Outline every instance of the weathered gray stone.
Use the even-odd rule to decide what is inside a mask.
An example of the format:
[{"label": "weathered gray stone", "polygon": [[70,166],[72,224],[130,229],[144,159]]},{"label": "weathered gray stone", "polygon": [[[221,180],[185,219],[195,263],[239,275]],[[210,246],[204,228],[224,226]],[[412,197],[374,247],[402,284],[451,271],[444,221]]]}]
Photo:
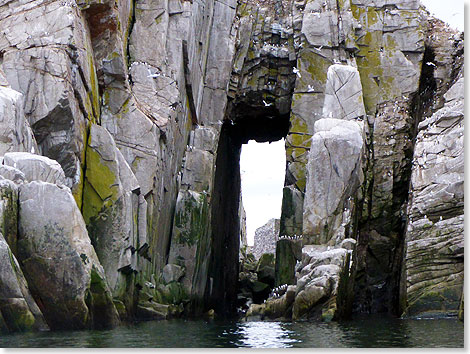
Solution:
[{"label": "weathered gray stone", "polygon": [[8,244],[15,257],[17,254],[18,223],[18,186],[10,180],[0,178],[0,232]]},{"label": "weathered gray stone", "polygon": [[194,148],[190,148],[186,153],[185,158],[185,162],[182,179],[182,186],[197,192],[206,192],[210,193],[212,189],[212,184],[214,173],[214,156],[210,152]]},{"label": "weathered gray stone", "polygon": [[40,330],[44,330],[48,329],[42,314],[29,292],[28,285],[18,262],[12,253],[2,234],[0,232],[0,312],[5,321],[9,331],[13,332],[18,331],[26,331],[34,329]]},{"label": "weathered gray stone", "polygon": [[163,269],[162,273],[163,281],[166,283],[174,282],[180,280],[181,278],[184,274],[185,273],[183,268],[177,265],[173,264],[167,264]]},{"label": "weathered gray stone", "polygon": [[210,218],[208,217],[209,207],[206,194],[183,190],[179,192],[176,208],[175,222],[173,229],[171,246],[168,263],[184,267],[185,273],[181,281],[187,294],[197,297],[202,297],[200,290],[205,288],[205,284],[197,284],[207,280],[208,265],[209,265],[206,255],[210,247]]},{"label": "weathered gray stone", "polygon": [[[305,246],[302,250],[302,261],[298,264],[296,296],[293,306],[292,319],[299,319],[308,316],[315,316],[314,312],[321,313],[333,310],[333,317],[336,310],[335,298],[337,294],[338,285],[340,281],[341,272],[345,270],[349,272],[349,265],[347,255],[349,251],[342,248],[332,248],[324,246]],[[332,300],[334,304],[329,304]]]},{"label": "weathered gray stone", "polygon": [[301,245],[302,240],[293,240],[282,238],[277,241],[276,246],[275,280],[275,285],[278,286],[286,284],[290,285],[295,284],[295,267],[298,261],[300,261],[302,256],[301,254],[302,244]]},{"label": "weathered gray stone", "polygon": [[20,210],[19,218],[18,256],[28,283],[32,290],[41,300],[47,322],[53,329],[98,327],[108,327],[118,324],[118,315],[112,301],[111,293],[107,284],[104,271],[90,242],[82,216],[69,189],[45,182],[34,181],[20,186],[19,201]]},{"label": "weathered gray stone", "polygon": [[340,247],[349,250],[354,250],[355,246],[357,242],[356,240],[351,238],[346,238],[348,239],[344,239],[340,244]]},{"label": "weathered gray stone", "polygon": [[[124,302],[126,306],[131,306],[132,293],[127,284],[132,281],[132,273],[138,271],[135,252],[146,244],[146,225],[139,225],[146,220],[146,205],[143,199],[139,204],[139,185],[137,180],[115,143],[110,133],[103,127],[96,125],[91,125],[88,146],[86,153],[87,167],[85,175],[85,180],[83,204],[83,215],[97,254],[105,271],[107,280],[114,297]],[[141,212],[140,207],[144,208]],[[144,242],[141,246],[140,242]]]},{"label": "weathered gray stone", "polygon": [[240,258],[242,257],[242,253],[243,251],[248,252],[247,230],[246,227],[246,214],[243,203],[242,198],[242,194],[240,194],[239,214],[240,218]]},{"label": "weathered gray stone", "polygon": [[[309,162],[307,168],[307,184],[304,203],[303,226],[303,235],[316,244],[329,244],[334,245],[337,240],[333,237],[343,221],[343,212],[344,204],[354,193],[362,181],[361,159],[363,146],[363,138],[361,124],[354,122],[345,122],[337,125],[333,124],[326,124],[325,120],[320,120],[315,124],[316,132],[312,139],[311,148],[309,154]],[[333,123],[340,123],[334,120],[327,119]],[[326,125],[330,130],[323,130]]]},{"label": "weathered gray stone", "polygon": [[47,157],[24,152],[10,152],[5,154],[3,161],[3,165],[10,166],[19,170],[25,175],[25,179],[30,182],[33,181],[41,181],[61,185],[66,185],[66,179],[61,166],[58,162]]},{"label": "weathered gray stone", "polygon": [[28,122],[25,118],[23,110],[23,96],[18,92],[10,88],[0,86],[0,155],[4,155],[6,152],[15,151],[24,151],[33,153],[38,152],[37,144]]},{"label": "weathered gray stone", "polygon": [[23,183],[26,179],[25,174],[18,169],[10,166],[4,165],[0,165],[0,176],[1,176],[6,179],[10,180],[18,184],[19,184]]},{"label": "weathered gray stone", "polygon": [[323,117],[325,117],[349,120],[358,118],[362,119],[365,115],[365,111],[363,99],[362,87],[358,70],[352,66],[335,64],[328,68],[324,105],[323,106]]},{"label": "weathered gray stone", "polygon": [[[24,96],[23,106],[18,95],[7,95],[8,124],[0,125],[0,140],[7,135],[5,149],[27,150],[27,124],[22,124],[22,108],[38,141],[38,152],[59,162],[96,245],[106,271],[110,283],[116,281],[114,296],[121,292],[119,277],[126,273],[126,302],[114,297],[122,315],[139,304],[142,317],[167,317],[174,311],[157,304],[187,303],[188,295],[198,299],[201,312],[208,289],[217,298],[234,291],[210,286],[218,269],[211,270],[211,251],[221,232],[211,232],[212,214],[243,228],[243,208],[218,216],[216,200],[225,197],[224,190],[212,196],[214,176],[237,161],[221,163],[219,136],[243,123],[242,136],[257,128],[260,140],[272,138],[271,124],[260,123],[269,116],[285,123],[287,163],[280,233],[291,237],[314,225],[320,229],[303,239],[303,243],[317,242],[354,247],[346,237],[358,238],[359,280],[358,309],[395,302],[402,248],[401,243],[416,122],[444,105],[444,95],[463,63],[463,36],[428,16],[416,0],[300,0],[293,3],[268,2],[144,0],[133,3],[126,0],[33,1],[25,0],[0,3],[0,87],[11,86]],[[420,213],[425,209],[446,213],[437,223],[432,213],[426,214],[435,231],[447,226],[452,234],[458,232],[461,185],[441,167],[422,170],[414,180],[416,186],[423,182],[423,191],[413,192],[416,235],[430,224]],[[332,138],[334,131],[355,135],[356,128],[349,119],[363,117],[364,110],[368,115],[359,129],[363,143],[360,162],[350,171],[358,154],[344,158],[340,154],[348,142]],[[171,257],[177,265],[188,267],[181,283],[159,284],[165,264]],[[98,123],[112,135],[107,147],[85,140],[95,140]],[[439,142],[418,155],[440,154],[439,149],[451,150],[452,135],[443,143]],[[273,313],[285,315],[286,301],[276,298]],[[309,152],[320,154],[311,170],[307,171]],[[435,194],[427,193],[430,180],[443,189]],[[449,247],[460,257],[460,241],[452,240]],[[15,206],[14,197],[2,195],[3,205]],[[312,299],[320,292],[312,290],[304,302],[315,308]],[[330,297],[325,318],[329,318],[336,305]],[[334,166],[321,166],[333,150]],[[3,230],[8,243],[15,244],[16,235]],[[424,47],[433,58],[431,63],[423,62]],[[454,92],[449,91],[447,101],[459,101]],[[346,75],[342,82],[333,75],[336,70]],[[268,286],[256,280],[260,295]],[[181,240],[181,234],[195,242],[190,246]],[[233,263],[229,272],[235,280],[237,266]],[[303,212],[311,219],[304,226]],[[322,120],[330,116],[344,120]],[[249,136],[232,137],[234,142]],[[324,268],[326,279],[333,275]],[[360,296],[369,296],[372,305]],[[363,184],[361,168],[366,168]],[[6,320],[0,316],[0,328]],[[325,282],[314,285],[323,289]]]},{"label": "weathered gray stone", "polygon": [[195,130],[191,134],[192,143],[189,144],[195,147],[195,148],[210,152],[210,153],[215,154],[217,150],[218,140],[218,131],[214,128],[209,127],[197,126]]},{"label": "weathered gray stone", "polygon": [[24,95],[24,111],[38,142],[40,153],[58,161],[61,165],[67,178],[67,185],[73,188],[74,193],[79,194],[83,160],[87,122],[97,119],[99,115],[99,102],[97,82],[91,50],[89,33],[82,15],[74,6],[57,1],[46,2],[41,0],[12,4],[8,3],[0,5],[0,27],[7,29],[0,34],[0,50],[4,52],[2,66],[11,87]]},{"label": "weathered gray stone", "polygon": [[414,156],[414,161],[411,179],[411,202],[408,208],[409,221],[406,233],[406,291],[407,303],[406,314],[412,316],[422,316],[428,314],[450,314],[457,315],[462,295],[464,270],[464,118],[464,80],[462,76],[444,96],[446,105],[420,124]]},{"label": "weathered gray stone", "polygon": [[279,234],[289,236],[299,235],[302,233],[303,213],[303,209],[304,197],[301,191],[293,186],[287,186],[283,188],[282,209],[280,223],[280,227]]}]

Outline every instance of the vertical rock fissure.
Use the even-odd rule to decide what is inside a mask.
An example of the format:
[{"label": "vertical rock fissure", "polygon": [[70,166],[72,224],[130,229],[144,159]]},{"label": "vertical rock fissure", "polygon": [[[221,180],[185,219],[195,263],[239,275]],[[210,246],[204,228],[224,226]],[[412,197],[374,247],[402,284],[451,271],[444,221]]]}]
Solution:
[{"label": "vertical rock fissure", "polygon": [[211,258],[209,276],[207,284],[209,295],[209,307],[215,310],[217,314],[228,316],[235,314],[236,304],[238,273],[239,239],[239,199],[241,184],[239,162],[241,145],[231,131],[231,123],[227,122],[222,128],[217,151],[216,167],[212,205],[212,227]]}]

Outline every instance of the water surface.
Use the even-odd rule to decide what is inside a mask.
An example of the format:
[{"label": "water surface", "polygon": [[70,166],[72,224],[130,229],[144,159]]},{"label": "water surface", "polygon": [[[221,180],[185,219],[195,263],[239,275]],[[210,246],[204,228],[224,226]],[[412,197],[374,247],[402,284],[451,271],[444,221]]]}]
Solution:
[{"label": "water surface", "polygon": [[243,347],[266,348],[301,347],[320,348],[331,347],[335,348],[348,347],[431,347],[464,348],[464,324],[456,319],[423,319],[419,320],[390,318],[374,316],[336,323],[308,322],[247,322],[225,321],[183,320],[155,321],[124,325],[112,330],[102,331],[67,331],[0,335],[0,347],[164,347],[168,348],[195,347]]}]

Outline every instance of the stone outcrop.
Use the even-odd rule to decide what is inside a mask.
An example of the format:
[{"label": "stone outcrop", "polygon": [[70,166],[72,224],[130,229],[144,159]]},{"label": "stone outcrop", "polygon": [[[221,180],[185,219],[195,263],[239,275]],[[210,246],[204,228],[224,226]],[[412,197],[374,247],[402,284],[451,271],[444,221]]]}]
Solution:
[{"label": "stone outcrop", "polygon": [[[120,319],[158,319],[206,313],[234,315],[240,302],[256,300],[247,313],[269,318],[300,319],[317,316],[326,320],[350,316],[352,312],[406,314],[411,316],[436,313],[455,314],[463,300],[463,96],[463,35],[430,16],[417,0],[346,0],[167,1],[27,0],[0,3],[0,230],[5,240],[2,254],[15,256],[21,272],[11,263],[0,269],[0,279],[10,279],[11,294],[2,294],[2,301],[13,298],[25,320],[17,327],[2,309],[0,328],[11,330],[37,328],[41,312],[50,328],[112,327]],[[252,139],[261,142],[286,138],[286,172],[278,234],[274,277],[270,255],[255,262],[239,244],[246,244],[239,167],[241,145]],[[237,289],[243,285],[247,294],[237,297]]]},{"label": "stone outcrop", "polygon": [[254,256],[258,259],[260,258],[262,254],[267,253],[275,254],[276,250],[276,241],[279,236],[279,219],[270,219],[266,224],[256,229],[254,237],[254,241],[253,252]]},{"label": "stone outcrop", "polygon": [[24,100],[24,113],[34,133],[39,149],[39,153],[55,160],[61,164],[67,178],[67,184],[75,193],[79,194],[84,158],[84,146],[86,142],[86,125],[98,119],[100,110],[96,75],[88,30],[82,13],[73,2],[60,2],[32,1],[25,3],[4,3],[0,8],[0,27],[6,29],[0,36],[0,50],[4,53],[2,66],[7,80],[13,89],[23,94]]}]

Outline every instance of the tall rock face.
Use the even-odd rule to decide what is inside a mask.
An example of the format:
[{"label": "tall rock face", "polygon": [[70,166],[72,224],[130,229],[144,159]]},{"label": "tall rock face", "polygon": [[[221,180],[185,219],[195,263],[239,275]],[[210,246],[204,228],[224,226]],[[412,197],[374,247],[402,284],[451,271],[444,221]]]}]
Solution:
[{"label": "tall rock face", "polygon": [[80,184],[82,180],[86,139],[86,129],[88,124],[98,119],[100,110],[97,84],[89,33],[83,15],[74,2],[63,2],[58,1],[48,2],[39,0],[22,3],[12,1],[4,2],[0,8],[0,27],[7,29],[0,35],[0,50],[3,54],[2,67],[8,81],[13,89],[24,95],[24,112],[35,135],[39,149],[39,153],[56,160],[61,164],[67,178],[67,185],[72,188],[78,199],[80,194]]},{"label": "tall rock face", "polygon": [[460,77],[444,95],[444,106],[427,119],[420,123],[414,155],[411,183],[411,194],[408,209],[409,219],[406,234],[406,246],[405,271],[407,307],[406,314],[412,316],[420,316],[442,314],[447,315],[451,314],[456,315],[463,295],[464,273],[464,127],[464,78]]},{"label": "tall rock face", "polygon": [[[17,309],[1,311],[0,327],[10,330],[36,328],[42,315],[51,328],[105,327],[117,323],[117,319],[154,318],[200,314],[212,309],[219,315],[236,314],[240,243],[244,243],[239,161],[241,145],[252,139],[261,142],[285,139],[287,161],[279,233],[286,237],[278,242],[279,263],[276,288],[266,305],[259,304],[268,317],[299,318],[311,317],[338,318],[354,311],[418,315],[428,312],[454,313],[460,302],[463,274],[463,134],[462,94],[463,35],[430,16],[417,0],[331,0],[267,1],[97,0],[8,0],[0,3],[0,174],[4,179],[0,186],[0,230],[7,245],[3,253],[15,256],[27,283],[27,288],[14,266],[0,269],[0,279],[8,279],[12,293],[2,294],[2,305],[18,294]],[[12,325],[7,312],[24,314],[23,325]],[[29,291],[39,310],[34,307],[25,289]]]}]

